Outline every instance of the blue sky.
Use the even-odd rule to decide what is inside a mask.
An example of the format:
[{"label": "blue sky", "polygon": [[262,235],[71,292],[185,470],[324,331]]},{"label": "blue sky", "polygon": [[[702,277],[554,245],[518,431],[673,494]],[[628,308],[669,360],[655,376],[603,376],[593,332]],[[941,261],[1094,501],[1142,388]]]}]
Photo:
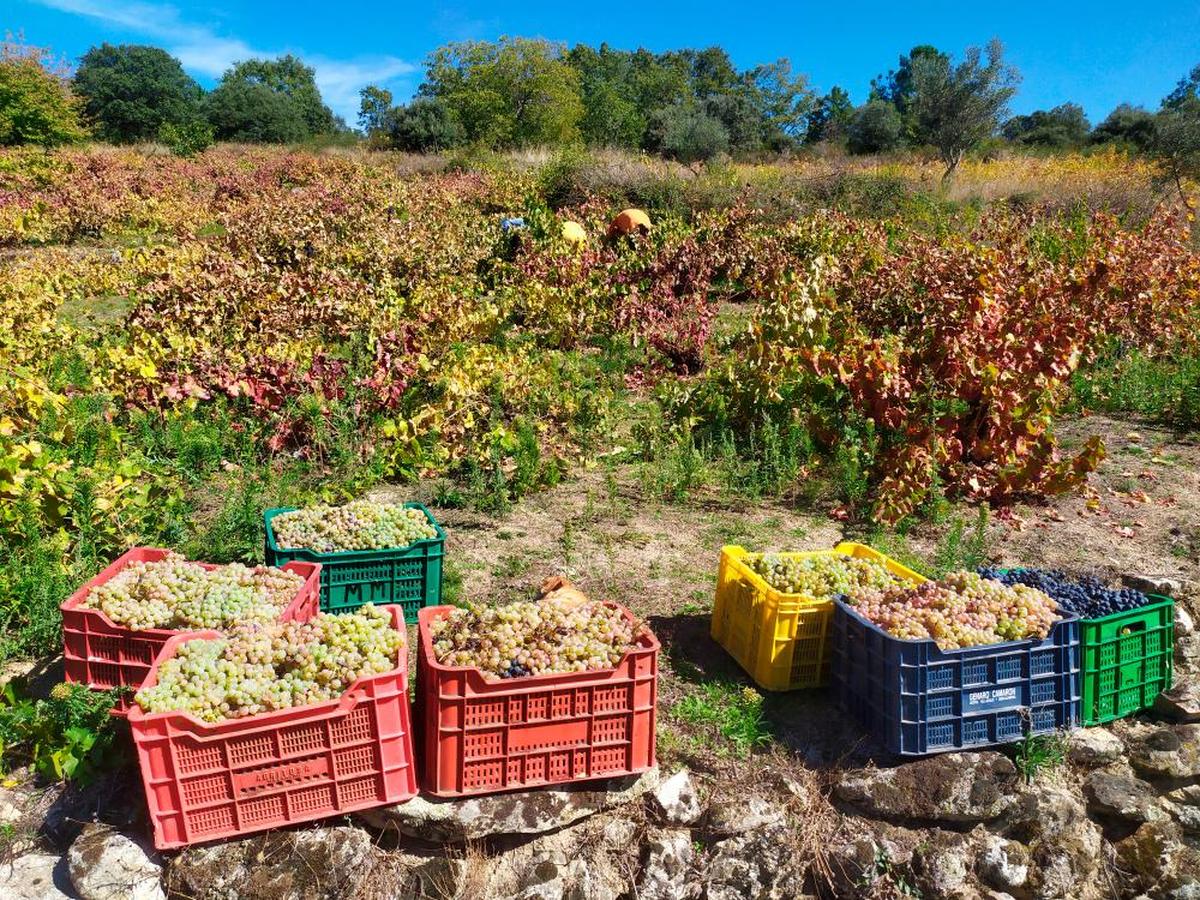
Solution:
[{"label": "blue sky", "polygon": [[1024,78],[1012,109],[1023,113],[1071,100],[1081,103],[1094,123],[1125,100],[1154,108],[1182,75],[1200,61],[1200,2],[1012,2],[1005,4],[923,3],[772,3],[652,2],[476,2],[436,5],[377,0],[226,2],[222,0],[1,0],[0,29],[23,32],[26,40],[76,58],[99,41],[158,44],[176,55],[200,82],[210,87],[231,62],[250,56],[295,52],[315,67],[326,102],[353,124],[359,88],[368,83],[384,84],[403,100],[420,84],[423,58],[435,47],[450,40],[494,38],[504,34],[656,50],[721,44],[741,68],[785,56],[821,91],[840,83],[858,103],[865,98],[871,76],[895,66],[898,55],[917,43],[931,43],[952,53],[999,36]]}]

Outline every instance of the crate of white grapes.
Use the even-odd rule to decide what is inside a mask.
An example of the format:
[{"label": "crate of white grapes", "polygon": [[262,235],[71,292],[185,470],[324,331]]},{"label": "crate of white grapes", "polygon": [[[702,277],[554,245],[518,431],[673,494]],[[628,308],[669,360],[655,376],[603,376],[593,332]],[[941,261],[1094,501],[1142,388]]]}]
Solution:
[{"label": "crate of white grapes", "polygon": [[828,684],[830,673],[833,596],[862,584],[898,582],[918,584],[926,579],[867,546],[845,541],[831,550],[773,553],[752,553],[737,545],[722,547],[710,634],[764,690],[779,691],[819,687]]},{"label": "crate of white grapes", "polygon": [[379,503],[359,499],[341,506],[313,506],[302,509],[282,507],[265,510],[266,559],[271,566],[294,560],[322,563],[320,610],[333,613],[351,612],[366,604],[402,606],[407,623],[415,623],[419,609],[440,604],[442,596],[442,568],[445,534],[427,508],[419,503]]}]

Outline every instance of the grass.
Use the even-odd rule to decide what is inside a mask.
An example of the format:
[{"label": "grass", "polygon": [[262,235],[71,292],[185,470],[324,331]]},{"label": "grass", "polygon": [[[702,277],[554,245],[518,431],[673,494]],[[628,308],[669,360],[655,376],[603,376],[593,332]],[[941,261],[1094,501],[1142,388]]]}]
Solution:
[{"label": "grass", "polygon": [[673,705],[670,712],[672,717],[687,725],[708,729],[720,737],[729,746],[717,746],[718,754],[731,750],[738,757],[748,757],[753,750],[770,743],[771,734],[763,712],[763,697],[753,688],[729,682],[708,682],[699,685],[698,693],[690,694]]},{"label": "grass", "polygon": [[1031,784],[1041,773],[1058,769],[1065,764],[1068,746],[1068,736],[1061,732],[1042,735],[1034,735],[1027,730],[1023,739],[1012,747],[1015,766],[1027,784]]},{"label": "grass", "polygon": [[1115,414],[1133,415],[1151,422],[1168,425],[1183,431],[1193,431],[1200,428],[1200,353],[1169,354],[1153,358],[1135,351],[1124,355],[1112,353],[1101,360],[1090,372],[1076,377],[1074,384],[1074,405],[1077,411],[1086,409]]}]

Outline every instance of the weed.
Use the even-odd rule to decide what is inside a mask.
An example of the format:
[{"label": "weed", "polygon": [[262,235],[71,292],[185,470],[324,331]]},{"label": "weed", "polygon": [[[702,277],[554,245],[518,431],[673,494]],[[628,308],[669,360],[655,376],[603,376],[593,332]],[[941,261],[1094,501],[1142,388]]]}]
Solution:
[{"label": "weed", "polygon": [[730,743],[737,756],[746,757],[755,749],[769,743],[771,735],[764,716],[762,696],[752,688],[731,683],[710,682],[699,685],[699,693],[686,696],[671,708],[672,716],[688,724],[714,728],[720,736]]},{"label": "weed", "polygon": [[106,768],[110,768],[121,757],[123,748],[116,743],[115,719],[109,714],[119,695],[119,691],[95,692],[78,684],[59,684],[52,689],[47,699],[33,700],[28,697],[20,680],[15,678],[0,688],[0,758],[6,768],[27,764],[32,765],[39,775],[50,780],[73,780],[85,784]]},{"label": "weed", "polygon": [[966,527],[962,517],[956,517],[943,537],[934,555],[932,566],[934,574],[939,578],[950,572],[964,569],[972,571],[985,564],[988,558],[987,541],[988,507],[981,505],[978,509],[975,520],[970,532],[966,534]]},{"label": "weed", "polygon": [[1012,750],[1015,766],[1027,784],[1031,784],[1038,775],[1045,771],[1051,771],[1061,767],[1065,763],[1069,740],[1067,734],[1061,732],[1039,735],[1034,735],[1027,725],[1023,739],[1014,745]]}]

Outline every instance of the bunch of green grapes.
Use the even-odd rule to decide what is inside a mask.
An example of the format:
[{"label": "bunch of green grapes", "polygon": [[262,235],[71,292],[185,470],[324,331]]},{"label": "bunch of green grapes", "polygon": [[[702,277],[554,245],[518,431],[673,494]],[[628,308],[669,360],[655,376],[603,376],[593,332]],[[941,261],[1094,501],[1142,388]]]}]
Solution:
[{"label": "bunch of green grapes", "polygon": [[305,548],[321,553],[406,547],[419,540],[437,537],[437,532],[426,514],[420,508],[407,508],[397,503],[383,503],[362,499],[339,506],[319,505],[279,514],[271,521],[277,544],[282,548]]},{"label": "bunch of green grapes", "polygon": [[156,684],[138,691],[134,698],[144,712],[183,711],[207,723],[244,717],[270,711],[308,705],[339,698],[356,679],[395,670],[404,642],[404,632],[395,628],[389,611],[366,604],[353,614],[337,615],[321,613],[306,623],[280,622],[237,625],[224,638],[191,640],[181,645],[174,656],[159,667]]},{"label": "bunch of green grapes", "polygon": [[477,668],[489,675],[503,678],[604,669],[615,666],[632,646],[637,634],[636,626],[618,610],[593,600],[570,604],[548,600],[535,602],[517,602],[502,606],[456,609],[431,624],[434,653],[438,662],[448,666]]},{"label": "bunch of green grapes", "polygon": [[305,580],[297,573],[264,566],[249,567],[236,563],[210,569],[172,553],[160,561],[134,561],[122,568],[112,579],[89,590],[81,606],[101,611],[113,621],[136,630],[154,629],[225,628],[241,621],[274,621],[296,596]]},{"label": "bunch of green grapes", "polygon": [[802,594],[818,598],[827,598],[837,595],[850,595],[857,592],[882,589],[906,582],[889,572],[883,564],[871,559],[843,556],[839,554],[804,557],[773,553],[747,556],[749,566],[773,588],[786,594]]},{"label": "bunch of green grapes", "polygon": [[909,587],[895,587],[852,595],[849,600],[860,614],[894,636],[905,639],[932,639],[943,649],[955,649],[1031,638],[1044,639],[1059,616],[1057,603],[1042,591],[1022,585],[1008,586],[970,572],[960,571],[948,575],[940,581]]}]

